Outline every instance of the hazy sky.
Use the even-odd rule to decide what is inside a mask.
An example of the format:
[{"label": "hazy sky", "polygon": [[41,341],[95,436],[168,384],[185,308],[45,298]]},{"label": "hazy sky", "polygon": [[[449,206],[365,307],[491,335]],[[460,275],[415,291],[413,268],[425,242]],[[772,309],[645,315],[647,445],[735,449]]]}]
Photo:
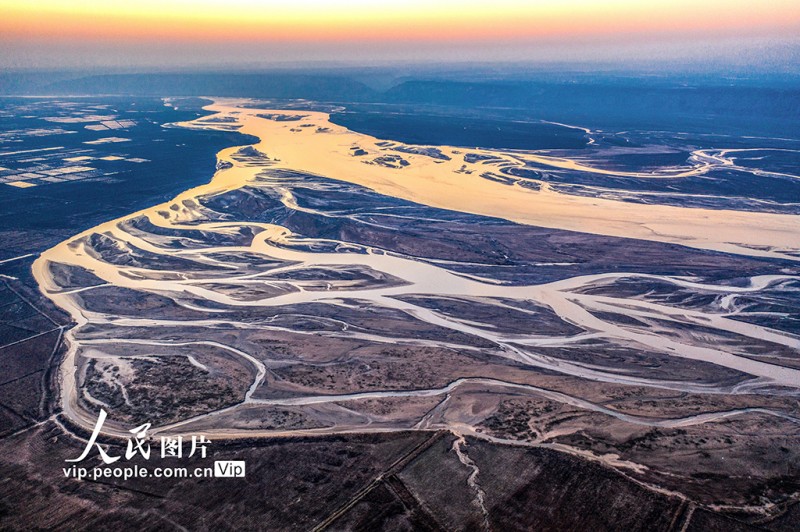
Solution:
[{"label": "hazy sky", "polygon": [[690,60],[707,59],[757,63],[766,60],[778,64],[796,61],[800,42],[800,0],[541,0],[480,0],[355,0],[333,1],[311,0],[263,1],[249,0],[41,0],[27,2],[0,0],[0,67],[112,66],[127,67],[221,66],[260,65],[304,61],[328,61],[369,64],[396,61],[595,61]]}]

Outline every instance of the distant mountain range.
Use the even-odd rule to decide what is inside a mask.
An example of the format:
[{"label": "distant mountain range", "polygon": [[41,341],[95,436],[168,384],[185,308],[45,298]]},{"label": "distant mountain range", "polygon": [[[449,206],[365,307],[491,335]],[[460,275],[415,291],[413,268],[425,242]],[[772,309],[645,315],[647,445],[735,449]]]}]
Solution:
[{"label": "distant mountain range", "polygon": [[275,72],[240,73],[220,72],[80,75],[64,73],[47,75],[10,73],[0,74],[0,95],[101,95],[118,94],[142,96],[220,96],[311,100],[336,103],[377,103],[438,106],[460,109],[490,109],[509,112],[524,111],[526,116],[559,121],[572,120],[601,127],[641,127],[646,124],[656,127],[680,124],[702,128],[735,128],[739,133],[750,131],[754,134],[800,136],[800,82],[778,77],[731,78],[720,76],[696,76],[689,79],[677,76],[587,74],[571,75],[486,75],[474,74],[471,79],[448,79],[447,74],[436,73],[394,77],[395,81],[387,90],[377,90],[368,78],[379,75],[369,71],[342,72],[281,71]]}]

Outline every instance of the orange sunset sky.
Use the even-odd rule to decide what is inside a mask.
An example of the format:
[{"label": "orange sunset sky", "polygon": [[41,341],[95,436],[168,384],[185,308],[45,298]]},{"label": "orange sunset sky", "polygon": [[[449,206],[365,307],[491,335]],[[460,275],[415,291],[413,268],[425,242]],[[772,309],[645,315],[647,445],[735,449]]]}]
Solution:
[{"label": "orange sunset sky", "polygon": [[446,0],[343,1],[295,0],[282,2],[245,0],[151,0],[129,1],[101,0],[47,0],[27,2],[0,0],[0,67],[109,64],[135,64],[235,63],[305,60],[333,61],[428,60],[554,60],[644,58],[655,51],[680,56],[707,52],[735,55],[740,47],[766,43],[775,46],[797,45],[800,32],[800,0],[746,0],[651,0],[647,2],[631,0],[458,1]]}]

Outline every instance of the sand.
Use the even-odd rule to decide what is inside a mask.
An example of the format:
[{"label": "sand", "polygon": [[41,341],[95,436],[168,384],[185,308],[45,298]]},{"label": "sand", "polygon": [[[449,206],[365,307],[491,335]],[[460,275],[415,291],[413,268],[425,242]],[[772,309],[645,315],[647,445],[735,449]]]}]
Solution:
[{"label": "sand", "polygon": [[35,187],[36,185],[32,183],[25,181],[13,181],[15,182],[10,182],[6,183],[7,185],[12,186],[19,188],[28,188]]},{"label": "sand", "polygon": [[[256,148],[278,161],[275,167],[315,174],[368,187],[376,192],[435,207],[501,218],[529,225],[680,244],[692,247],[755,256],[766,256],[800,260],[800,218],[792,215],[630,203],[612,200],[563,194],[545,186],[539,191],[517,186],[510,186],[480,177],[481,173],[494,170],[494,164],[465,163],[462,153],[468,152],[494,157],[519,164],[518,158],[557,168],[619,176],[649,178],[699,175],[708,170],[708,162],[689,169],[683,168],[661,175],[622,172],[593,168],[580,162],[534,153],[506,152],[500,150],[470,149],[436,146],[452,160],[442,161],[423,155],[386,151],[375,137],[354,132],[330,122],[328,113],[235,108],[235,102],[219,101],[206,109],[235,117],[242,126],[239,131],[260,138]],[[235,168],[217,174],[210,188],[214,191],[242,186],[241,179],[250,179],[246,169]],[[410,165],[400,168],[390,168],[376,164],[365,164],[379,155],[400,154]],[[306,115],[301,121],[281,121],[259,118],[258,114],[300,114]],[[368,154],[353,157],[351,149],[357,146]],[[317,133],[317,128],[328,128],[327,132]],[[472,173],[458,172],[463,166]],[[314,127],[297,127],[311,123]]]},{"label": "sand", "polygon": [[[216,128],[214,120],[230,117],[242,125],[240,131],[260,138],[255,148],[272,159],[270,169],[289,169],[362,185],[379,193],[442,208],[508,219],[525,224],[681,244],[699,248],[799,260],[800,233],[797,216],[635,204],[561,194],[545,188],[537,191],[480,178],[480,173],[493,170],[492,164],[464,163],[463,152],[467,151],[512,162],[521,157],[547,165],[579,171],[595,171],[580,163],[539,154],[437,147],[452,160],[442,162],[424,155],[386,151],[380,140],[333,124],[325,113],[303,111],[303,120],[284,122],[255,116],[259,114],[296,114],[300,112],[237,108],[233,102],[220,101],[207,108],[222,114],[184,124],[188,127]],[[112,285],[154,292],[189,292],[201,298],[235,306],[272,306],[341,298],[344,293],[299,292],[266,300],[247,302],[184,283],[146,279],[123,275],[125,268],[94,259],[73,243],[92,233],[108,233],[152,253],[164,254],[159,249],[122,230],[117,219],[91,229],[43,253],[33,264],[33,273],[45,295],[70,314],[78,326],[64,334],[71,346],[61,367],[62,408],[69,418],[85,427],[92,427],[94,419],[78,406],[75,373],[78,343],[73,333],[92,321],[76,299],[60,289],[48,267],[53,262],[82,266]],[[264,229],[247,250],[308,264],[341,264],[350,261],[366,261],[371,268],[395,274],[410,283],[400,291],[518,297],[540,300],[590,330],[602,330],[606,327],[560,292],[569,285],[567,281],[539,287],[505,287],[486,285],[450,274],[434,266],[382,255],[300,253],[274,245],[284,238],[285,229],[268,224],[252,224]],[[779,384],[791,386],[797,382],[797,370],[746,359],[709,347],[680,345],[669,339],[636,333],[614,326],[605,332],[657,349],[737,369]],[[181,228],[183,211],[168,208],[199,196],[234,190],[257,178],[264,165],[236,162],[237,146],[220,151],[218,159],[233,165],[218,171],[210,183],[186,191],[170,202],[125,216],[125,220],[145,214],[154,224]],[[595,371],[560,361],[560,371],[590,378],[608,378]],[[358,298],[384,302],[399,288],[359,291]],[[409,164],[399,169],[373,163],[376,157],[391,154],[402,156]],[[751,324],[738,324],[741,333],[762,338],[764,329]],[[448,325],[426,310],[415,310],[424,320],[439,325]],[[492,334],[465,324],[449,325],[483,337]],[[206,223],[193,229],[222,230],[225,223]],[[680,173],[705,171],[700,167],[676,170]],[[522,361],[535,365],[544,363],[530,356]],[[367,155],[352,156],[353,146],[365,151]],[[390,306],[397,308],[408,304],[392,301]],[[458,172],[465,166],[472,174]],[[615,375],[613,383],[625,378]]]}]

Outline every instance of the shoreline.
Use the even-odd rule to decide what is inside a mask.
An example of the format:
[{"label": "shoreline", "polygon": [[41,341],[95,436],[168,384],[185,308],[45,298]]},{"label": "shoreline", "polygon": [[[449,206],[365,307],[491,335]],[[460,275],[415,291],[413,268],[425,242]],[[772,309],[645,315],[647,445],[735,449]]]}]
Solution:
[{"label": "shoreline", "polygon": [[[373,156],[385,153],[377,139],[331,124],[326,113],[299,111],[278,111],[235,107],[241,100],[218,99],[203,109],[215,113],[178,125],[190,128],[229,128],[233,122],[213,122],[220,115],[235,118],[240,133],[257,137],[258,143],[228,147],[217,153],[217,163],[231,163],[215,171],[210,181],[181,193],[171,200],[101,224],[76,235],[41,254],[33,264],[33,274],[42,292],[58,306],[68,312],[77,325],[64,334],[69,347],[60,366],[61,405],[69,420],[90,430],[94,423],[78,404],[76,382],[76,356],[78,343],[73,340],[74,332],[90,321],[66,293],[60,292],[48,269],[48,264],[71,254],[70,243],[90,234],[115,230],[120,222],[148,214],[154,222],[175,225],[191,217],[191,211],[182,203],[204,195],[222,193],[240,188],[256,177],[263,167],[238,163],[233,156],[242,148],[252,146],[277,162],[271,168],[295,170],[364,186],[379,193],[445,209],[501,218],[520,223],[599,234],[674,243],[715,251],[730,251],[729,246],[745,255],[800,260],[774,250],[782,245],[793,244],[800,248],[800,231],[794,231],[781,241],[787,223],[792,231],[797,223],[795,216],[735,211],[712,211],[674,207],[628,204],[615,201],[565,195],[546,190],[538,191],[498,184],[478,176],[454,172],[462,163],[455,157],[440,163],[424,155],[403,153],[410,165],[400,168],[389,168],[374,164],[362,164],[363,159],[349,153],[354,144]],[[768,251],[751,249],[717,239],[684,240],[692,236],[691,230],[702,220],[706,220],[706,232],[729,234],[740,230],[741,223],[755,224],[762,220],[770,227],[758,229],[750,238],[772,235],[776,238]],[[669,237],[656,233],[645,223],[619,219],[624,216],[636,219],[630,212],[644,213],[657,210],[655,217],[678,217],[678,235]],[[312,123],[311,127],[295,128],[295,121],[279,121],[257,116],[257,114],[303,115],[302,123]],[[563,159],[532,155],[542,162],[581,169],[582,165]],[[533,223],[562,208],[567,209],[548,224]],[[478,149],[469,151],[483,155],[505,156],[504,152]],[[610,209],[619,213],[610,220],[601,220],[596,217]],[[453,156],[463,150],[450,147],[436,147]],[[591,231],[581,226],[590,222],[606,223]],[[740,224],[730,229],[727,216]],[[121,435],[126,433],[104,430],[106,434]],[[328,128],[326,132],[316,132],[317,128]],[[685,213],[681,221],[678,213]]]},{"label": "shoreline", "polygon": [[[609,236],[664,242],[708,250],[757,257],[777,258],[800,262],[800,217],[793,215],[635,203],[558,193],[547,185],[537,191],[517,185],[509,186],[491,181],[478,174],[493,168],[480,163],[464,163],[463,152],[502,159],[506,163],[519,165],[522,160],[556,168],[607,175],[655,179],[662,177],[677,178],[704,174],[712,165],[705,161],[690,169],[685,168],[659,175],[594,168],[566,158],[545,156],[537,153],[476,148],[470,150],[445,146],[429,146],[449,156],[450,160],[433,159],[422,154],[400,153],[409,166],[390,168],[370,163],[369,158],[395,154],[379,145],[385,143],[404,144],[351,131],[330,122],[328,112],[296,111],[236,108],[233,101],[217,100],[205,109],[227,114],[238,113],[239,131],[259,138],[259,142],[253,146],[279,162],[275,167],[290,169],[363,186],[378,193],[438,208],[503,219],[521,224]],[[301,121],[278,121],[260,118],[258,114],[288,114],[305,116]],[[366,155],[355,156],[350,153],[355,145]],[[327,129],[326,133],[315,133],[315,128]],[[308,127],[295,127],[299,122],[312,125]]]}]

